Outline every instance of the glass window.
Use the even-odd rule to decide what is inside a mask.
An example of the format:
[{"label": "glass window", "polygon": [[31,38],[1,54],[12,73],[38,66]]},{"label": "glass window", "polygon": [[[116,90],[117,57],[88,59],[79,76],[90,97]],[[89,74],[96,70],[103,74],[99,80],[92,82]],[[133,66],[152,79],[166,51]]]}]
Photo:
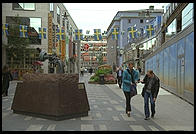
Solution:
[{"label": "glass window", "polygon": [[57,21],[60,25],[60,10],[58,6],[57,7]]},{"label": "glass window", "polygon": [[58,6],[57,7],[57,15],[60,15],[60,10]]},{"label": "glass window", "polygon": [[35,3],[13,3],[13,10],[35,10]]},{"label": "glass window", "polygon": [[143,19],[140,19],[140,23],[143,23]]},{"label": "glass window", "polygon": [[50,3],[50,11],[54,11],[54,7],[53,3]]},{"label": "glass window", "polygon": [[[38,45],[41,44],[41,39],[39,39],[39,27],[41,27],[41,18],[37,18],[21,17],[6,17],[6,23],[10,24],[9,25],[9,29],[8,30],[9,34],[8,39],[8,43],[10,43],[14,41],[14,39],[19,40],[23,40],[28,44],[34,44]],[[26,25],[27,27],[27,32],[28,38],[22,38],[18,35],[20,35],[19,29],[19,25]]]},{"label": "glass window", "polygon": [[176,19],[174,19],[172,23],[167,27],[167,31],[165,35],[166,35],[166,41],[172,37],[176,34]]},{"label": "glass window", "polygon": [[193,3],[189,3],[191,4],[188,4],[182,12],[182,30],[186,27],[193,22]]}]

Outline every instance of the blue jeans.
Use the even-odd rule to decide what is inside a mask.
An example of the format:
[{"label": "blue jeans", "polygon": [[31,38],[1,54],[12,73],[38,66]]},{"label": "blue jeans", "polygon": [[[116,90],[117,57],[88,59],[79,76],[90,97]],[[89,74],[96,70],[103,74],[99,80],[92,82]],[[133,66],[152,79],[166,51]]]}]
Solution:
[{"label": "blue jeans", "polygon": [[150,116],[149,107],[149,99],[150,97],[151,109],[152,114],[156,113],[155,112],[155,103],[152,96],[152,93],[146,92],[145,91],[144,98],[144,108],[145,116],[148,117]]}]

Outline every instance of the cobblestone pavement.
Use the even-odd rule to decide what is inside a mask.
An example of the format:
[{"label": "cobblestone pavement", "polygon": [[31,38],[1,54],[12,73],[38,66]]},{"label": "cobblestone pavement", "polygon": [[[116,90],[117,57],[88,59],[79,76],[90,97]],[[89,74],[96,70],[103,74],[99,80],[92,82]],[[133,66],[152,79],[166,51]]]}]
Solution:
[{"label": "cobblestone pavement", "polygon": [[87,82],[90,77],[89,73],[84,75],[86,76],[80,78],[81,82],[85,82],[87,94],[90,106],[89,116],[84,117],[76,118],[60,121],[56,121],[23,115],[18,114],[14,114],[11,108],[16,86],[16,81],[11,82],[9,90],[9,97],[2,97],[2,130],[5,131],[154,131],[177,130],[186,130],[190,131],[194,129],[194,107],[186,102],[164,90],[160,88],[159,96],[156,103],[156,111],[155,118],[148,120],[144,120],[144,110],[143,98],[140,94],[143,86],[142,84],[138,84],[138,95],[132,98],[132,112],[129,118],[125,113],[125,98],[123,93],[121,89],[115,84],[100,85],[98,84],[88,84]]}]

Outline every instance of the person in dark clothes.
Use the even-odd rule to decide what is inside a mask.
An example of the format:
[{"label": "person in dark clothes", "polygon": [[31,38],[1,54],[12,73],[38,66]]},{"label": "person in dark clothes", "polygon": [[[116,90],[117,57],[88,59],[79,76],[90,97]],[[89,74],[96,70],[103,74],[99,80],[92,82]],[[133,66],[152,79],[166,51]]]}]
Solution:
[{"label": "person in dark clothes", "polygon": [[148,120],[150,115],[149,108],[149,99],[150,97],[151,109],[151,116],[153,119],[155,112],[155,103],[159,90],[160,85],[160,81],[158,77],[154,74],[152,70],[148,70],[150,71],[147,71],[147,75],[144,77],[143,81],[140,82],[144,84],[145,84],[143,89],[142,91],[142,95],[144,98],[144,108],[145,116],[145,120]]},{"label": "person in dark clothes", "polygon": [[89,70],[90,75],[92,75],[93,70],[91,66],[91,68]]},{"label": "person in dark clothes", "polygon": [[6,64],[3,68],[2,73],[2,95],[4,96],[8,96],[8,94],[9,82],[13,80],[13,78],[11,74],[7,65]]},{"label": "person in dark clothes", "polygon": [[122,67],[119,67],[118,72],[117,70],[117,74],[118,84],[121,89],[122,82],[123,72]]}]

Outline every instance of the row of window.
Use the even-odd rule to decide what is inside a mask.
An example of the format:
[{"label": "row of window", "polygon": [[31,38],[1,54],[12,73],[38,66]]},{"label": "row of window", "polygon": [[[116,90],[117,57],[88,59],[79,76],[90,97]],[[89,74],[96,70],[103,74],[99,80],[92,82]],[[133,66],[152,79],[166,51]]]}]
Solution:
[{"label": "row of window", "polygon": [[[193,3],[191,3],[189,4],[185,7],[180,15],[181,15],[181,20],[178,20],[181,22],[177,22],[177,18],[174,19],[167,28],[166,33],[166,41],[170,39],[172,37],[178,32],[181,31],[177,29],[179,29],[183,30],[185,28],[189,25],[193,23],[194,19],[193,21],[194,14],[192,13],[194,12],[193,5],[194,7]],[[177,23],[180,23],[181,24],[179,27]]]},{"label": "row of window", "polygon": [[[13,7],[12,5],[13,10],[31,10],[29,11],[35,10],[35,3],[13,3]],[[67,21],[67,31],[70,36],[72,36],[73,32],[71,25],[70,26],[68,19]],[[61,12],[59,7],[57,4],[57,21],[59,25],[61,20],[60,16],[61,16],[60,14]],[[50,3],[49,7],[50,9],[50,13],[51,11],[53,18],[54,16],[54,3]],[[62,23],[64,27],[65,25],[65,19],[62,19]]]},{"label": "row of window", "polygon": [[13,7],[12,5],[13,10],[35,10],[35,3],[13,3]]},{"label": "row of window", "polygon": [[[142,19],[139,20],[140,23],[144,23],[144,20]],[[131,19],[128,19],[128,23],[131,23]],[[149,22],[149,20],[146,20],[146,22]]]},{"label": "row of window", "polygon": [[[140,49],[148,50],[154,47],[155,46],[157,46],[157,43],[161,40],[158,38],[165,38],[165,41],[167,41],[172,38],[172,37],[176,35],[176,33],[182,30],[188,26],[188,25],[192,24],[194,20],[193,19],[194,16],[193,15],[194,10],[193,7],[194,7],[193,3],[189,3],[183,10],[182,13],[177,17],[179,18],[175,18],[170,24],[167,28],[166,30],[165,37],[159,36],[156,38],[154,38],[144,43],[143,42],[143,47]],[[181,15],[181,17],[179,17],[179,16]],[[180,24],[177,24],[178,23]]]}]

